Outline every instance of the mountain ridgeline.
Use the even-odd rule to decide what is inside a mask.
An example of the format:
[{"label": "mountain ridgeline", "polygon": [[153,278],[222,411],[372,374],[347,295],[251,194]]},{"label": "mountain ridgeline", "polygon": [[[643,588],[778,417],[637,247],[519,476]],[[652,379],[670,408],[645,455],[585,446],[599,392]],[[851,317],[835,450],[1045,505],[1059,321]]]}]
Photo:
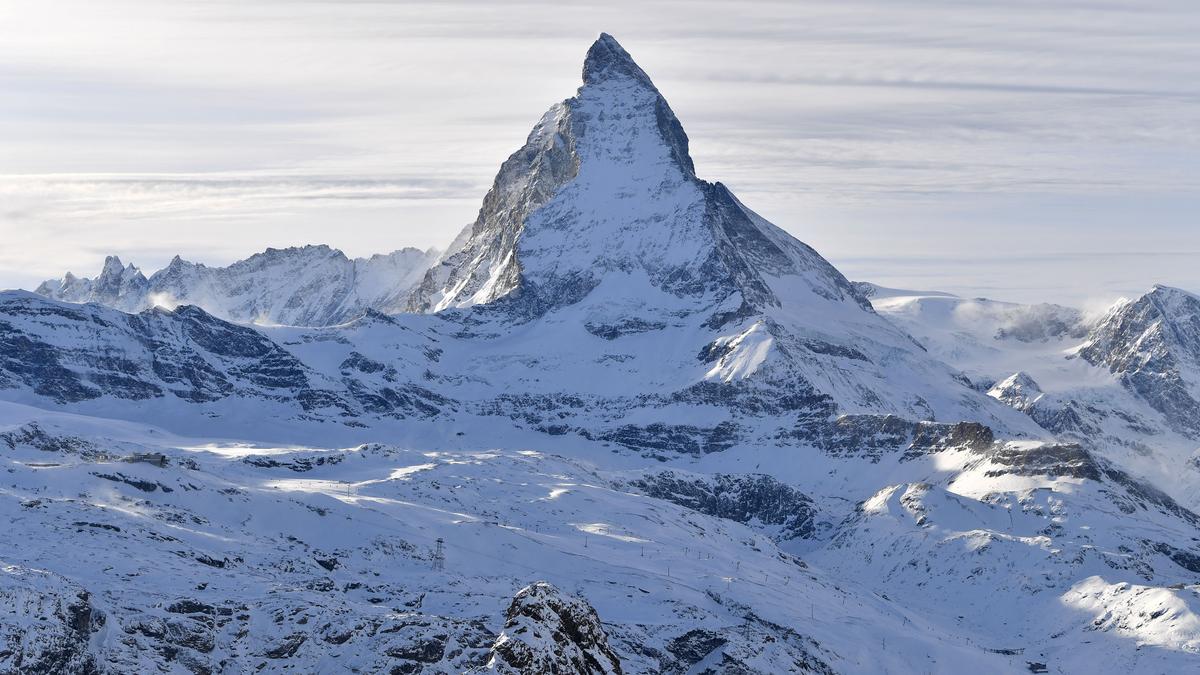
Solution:
[{"label": "mountain ridgeline", "polygon": [[817,252],[747,208],[726,186],[698,178],[684,128],[658,88],[615,39],[603,33],[588,50],[576,95],[552,106],[500,169],[474,220],[443,253],[410,249],[356,260],[326,246],[271,249],[221,268],[176,259],[150,277],[113,256],[94,279],[66,275],[31,291],[0,292],[0,449],[8,471],[0,503],[12,533],[0,550],[0,672],[740,673],[1017,672],[1185,672],[1200,654],[1200,321],[1200,298],[1163,285],[1094,319],[1068,306],[1019,304],[850,282]]},{"label": "mountain ridgeline", "polygon": [[139,312],[156,306],[170,308],[184,304],[195,305],[225,320],[244,323],[319,326],[333,325],[357,318],[369,310],[388,312],[402,311],[411,290],[437,253],[410,248],[368,258],[350,259],[340,251],[322,245],[268,250],[224,267],[210,267],[175,256],[166,267],[148,277],[132,264],[124,266],[118,257],[109,255],[96,279],[80,278],[68,272],[63,278],[46,281],[35,290],[39,295],[74,303],[95,303],[129,312]]},{"label": "mountain ridgeline", "polygon": [[582,300],[612,273],[630,285],[644,283],[693,305],[716,309],[712,321],[783,305],[769,278],[788,275],[804,282],[814,294],[835,302],[849,301],[870,308],[843,276],[815,252],[750,212],[722,185],[697,179],[682,125],[650,79],[615,40],[605,34],[588,51],[583,70],[583,84],[576,96],[549,109],[523,146],[504,163],[478,217],[422,282],[409,305],[416,312],[468,307],[504,299],[505,309],[527,319]]},{"label": "mountain ridgeline", "polygon": [[[150,278],[110,257],[98,279],[47,282],[39,292],[59,299],[93,301],[123,311],[140,310],[156,298],[171,297],[172,305],[194,299],[216,317],[298,325],[263,331],[294,363],[266,399],[292,406],[293,416],[359,424],[364,417],[460,412],[501,416],[544,432],[607,440],[640,452],[708,453],[739,443],[833,442],[842,435],[833,420],[840,414],[858,415],[855,428],[868,429],[888,416],[950,423],[971,420],[1011,433],[1037,435],[1028,419],[967,386],[902,331],[875,313],[867,299],[821,255],[745,207],[725,186],[697,179],[683,127],[651,80],[614,38],[605,34],[588,50],[577,95],[549,109],[524,145],[503,164],[477,218],[416,282],[420,252],[408,250],[356,261],[323,246],[268,251],[223,269],[176,260]],[[108,396],[147,398],[152,408],[173,397],[220,408],[239,396],[263,397],[260,388],[241,388],[214,358],[220,346],[133,338],[111,348],[122,358],[91,359],[64,340],[71,331],[43,331],[28,323],[12,324],[71,385],[72,397],[85,403]],[[216,369],[201,385],[164,383],[161,364],[197,350],[216,349],[188,358]],[[716,412],[704,422],[675,421],[657,412],[680,406],[709,406]],[[81,311],[93,322],[128,323],[99,309],[66,310],[47,304],[29,312],[62,316]],[[5,379],[37,389],[38,376],[14,371]],[[145,386],[116,388],[104,383],[128,381]],[[38,304],[27,296],[10,304]]]}]

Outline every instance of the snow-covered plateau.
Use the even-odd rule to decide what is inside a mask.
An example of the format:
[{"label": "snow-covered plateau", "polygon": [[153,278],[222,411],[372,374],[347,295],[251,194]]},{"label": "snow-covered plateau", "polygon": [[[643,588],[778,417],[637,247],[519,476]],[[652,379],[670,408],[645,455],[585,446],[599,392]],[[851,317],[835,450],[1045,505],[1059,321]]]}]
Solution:
[{"label": "snow-covered plateau", "polygon": [[0,296],[0,612],[1,673],[796,673],[1183,673],[1200,666],[1200,297],[1162,285],[1095,316],[1057,305],[1023,305],[850,282],[818,253],[754,213],[723,185],[698,178],[682,126],[652,81],[611,36],[602,35],[588,51],[579,92],[551,108],[500,170],[475,220],[441,253],[408,250],[357,260],[324,246],[267,251],[220,269],[177,259],[151,277],[111,256],[95,280],[71,276]]}]

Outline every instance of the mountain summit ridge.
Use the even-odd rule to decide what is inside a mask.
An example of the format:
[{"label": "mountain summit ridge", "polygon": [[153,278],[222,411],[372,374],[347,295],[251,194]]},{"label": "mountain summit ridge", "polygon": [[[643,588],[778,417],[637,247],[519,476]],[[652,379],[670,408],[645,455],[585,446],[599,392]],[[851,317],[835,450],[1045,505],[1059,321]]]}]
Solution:
[{"label": "mountain summit ridge", "polygon": [[[409,296],[404,253],[352,261],[328,246],[268,250],[222,269],[175,260],[151,278],[111,257],[97,280],[64,279],[96,302],[70,303],[23,291],[0,292],[0,515],[11,531],[0,546],[0,672],[45,672],[739,673],[1022,672],[1191,672],[1200,647],[1200,523],[1195,442],[1163,428],[1164,420],[1197,419],[1191,387],[1200,351],[1200,299],[1160,289],[1092,325],[1078,311],[852,285],[817,252],[751,211],[723,185],[697,179],[682,126],[655,86],[614,38],[602,34],[584,60],[583,87],[541,117],[524,146],[503,163],[476,219]],[[143,285],[262,323],[242,326],[193,304],[125,311],[101,304],[150,297]]]},{"label": "mountain summit ridge", "polygon": [[779,304],[755,266],[773,267],[772,272],[809,270],[820,295],[852,301],[869,312],[870,306],[842,275],[809,248],[751,212],[722,185],[697,179],[686,132],[655,84],[613,37],[603,33],[584,57],[583,84],[574,97],[552,107],[532,131],[525,145],[504,162],[475,222],[464,231],[414,293],[408,307],[413,311],[439,311],[487,304],[505,297],[522,313],[533,317],[557,305],[578,301],[598,284],[596,270],[645,271],[653,287],[680,296],[709,294],[714,284],[725,285],[725,296],[736,290],[764,304]]},{"label": "mountain summit ridge", "polygon": [[167,265],[147,278],[133,264],[123,267],[118,256],[107,256],[102,271],[94,280],[67,273],[62,279],[44,281],[34,292],[53,299],[76,303],[93,302],[131,313],[157,306],[170,307],[192,303],[221,318],[235,322],[315,326],[331,325],[354,319],[369,310],[399,312],[408,293],[437,252],[406,248],[365,258],[350,258],[341,251],[324,244],[283,248],[269,248],[223,267],[191,262],[176,254]]},{"label": "mountain summit ridge", "polygon": [[[683,126],[650,78],[612,36],[603,33],[587,51],[577,94],[552,106],[535,125],[524,145],[503,162],[477,216],[407,297],[389,295],[373,306],[355,293],[358,269],[326,260],[339,257],[328,248],[310,247],[282,255],[269,251],[229,267],[229,287],[207,280],[214,273],[177,262],[168,290],[213,287],[231,310],[210,313],[291,325],[340,323],[368,309],[440,315],[431,325],[454,335],[435,348],[446,357],[425,367],[423,376],[458,381],[461,367],[502,389],[443,394],[448,400],[466,396],[488,411],[532,419],[527,402],[515,403],[512,394],[522,386],[538,405],[555,406],[554,397],[566,395],[589,400],[591,410],[562,411],[554,428],[572,428],[588,434],[619,434],[627,445],[646,448],[679,447],[670,437],[702,437],[701,447],[719,447],[737,440],[813,436],[812,429],[797,429],[797,418],[827,420],[842,414],[897,415],[907,420],[976,421],[1005,430],[1040,431],[1026,417],[966,386],[953,370],[927,355],[911,337],[875,313],[870,303],[837,269],[810,247],[747,208],[726,186],[697,178]],[[627,422],[633,409],[647,417],[683,401],[716,406],[724,412],[701,423],[660,426]],[[527,363],[536,353],[544,377],[531,381],[517,364]],[[264,297],[253,286],[285,281]],[[779,425],[772,436],[763,430],[764,415]],[[270,272],[273,261],[295,259],[280,272]],[[371,358],[386,365],[392,357],[381,351]]]},{"label": "mountain summit ridge", "polygon": [[582,78],[585,85],[595,83],[616,72],[641,82],[649,88],[655,88],[650,78],[636,63],[631,56],[612,35],[602,32],[586,53],[582,73]]},{"label": "mountain summit ridge", "polygon": [[[572,359],[565,350],[580,339],[564,326],[581,325],[604,340],[638,340],[648,352],[664,350],[657,363],[608,363],[601,374],[581,379],[595,395],[612,396],[614,374],[657,383],[642,395],[661,404],[683,397],[728,404],[740,396],[749,410],[778,409],[768,399],[786,400],[797,409],[815,405],[813,415],[829,415],[828,400],[839,412],[896,414],[911,419],[961,420],[979,416],[1000,428],[1030,428],[1026,420],[1012,418],[1010,410],[966,387],[902,331],[876,314],[867,299],[832,265],[811,248],[750,210],[724,184],[698,179],[689,153],[687,133],[658,88],[614,38],[604,33],[588,50],[577,95],[551,107],[517,150],[502,165],[476,219],[427,273],[408,303],[411,312],[440,313],[464,322],[463,334],[498,337],[518,331],[537,334],[546,360],[553,353],[564,373]],[[496,354],[496,364],[522,358],[516,353]],[[646,378],[667,364],[669,377]]]}]

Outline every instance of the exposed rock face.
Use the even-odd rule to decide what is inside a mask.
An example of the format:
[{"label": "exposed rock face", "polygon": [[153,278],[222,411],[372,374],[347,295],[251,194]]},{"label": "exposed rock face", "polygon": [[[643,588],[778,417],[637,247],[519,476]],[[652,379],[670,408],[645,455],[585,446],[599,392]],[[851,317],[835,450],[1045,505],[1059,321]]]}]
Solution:
[{"label": "exposed rock face", "polygon": [[94,302],[133,313],[156,306],[171,308],[186,304],[199,306],[215,316],[236,322],[315,326],[327,326],[351,320],[370,310],[385,312],[401,311],[411,290],[434,259],[434,252],[408,248],[368,258],[350,259],[340,251],[321,245],[267,250],[225,267],[210,267],[175,257],[169,265],[148,278],[131,265],[122,269],[120,260],[113,255],[106,259],[103,271],[95,280],[77,278],[69,272],[63,279],[44,282],[35,292],[54,299],[72,302]]},{"label": "exposed rock face", "polygon": [[595,611],[586,601],[563,594],[547,582],[537,582],[517,592],[507,611],[504,629],[493,645],[488,671],[518,675],[541,673],[552,675],[618,675],[622,672],[619,658],[609,647],[607,637]]},{"label": "exposed rock face", "polygon": [[645,425],[625,425],[596,434],[596,438],[614,442],[626,448],[642,452],[650,456],[665,456],[671,454],[685,454],[698,455],[724,451],[739,441],[738,427],[730,423],[723,423],[712,427],[678,424],[653,423]]},{"label": "exposed rock face", "polygon": [[708,476],[690,476],[670,470],[633,480],[631,484],[649,496],[669,501],[706,514],[756,526],[770,532],[779,540],[814,537],[818,532],[817,512],[812,500],[801,492],[766,475],[760,474],[743,475],[715,474]]},{"label": "exposed rock face", "polygon": [[313,402],[320,397],[310,386],[308,369],[256,330],[220,321],[197,308],[185,305],[172,312],[157,310],[131,315],[95,307],[79,307],[34,301],[29,296],[5,296],[0,303],[4,317],[0,322],[0,374],[12,385],[18,382],[57,402],[76,402],[108,395],[127,400],[141,400],[170,395],[194,402],[206,402],[237,394],[267,398],[290,394]]},{"label": "exposed rock face", "polygon": [[[766,620],[750,612],[743,617],[743,623],[717,631],[706,629],[693,629],[668,641],[660,659],[660,672],[666,675],[683,675],[687,673],[757,675],[765,675],[769,672],[782,672],[821,675],[834,675],[835,671],[818,654],[820,646],[789,628]],[[770,654],[774,670],[769,670],[763,666],[764,654]]]},{"label": "exposed rock face", "polygon": [[124,266],[118,256],[108,256],[105,260],[100,274],[94,279],[78,278],[68,272],[62,280],[49,280],[43,283],[36,289],[37,293],[69,302],[95,302],[126,311],[136,311],[143,308],[143,300],[151,285],[142,272],[132,265]]},{"label": "exposed rock face", "polygon": [[[425,675],[471,672],[715,674],[949,671],[1009,672],[1025,663],[1053,672],[1187,671],[1200,649],[1200,612],[1194,583],[1200,566],[1200,518],[1167,493],[1134,476],[1161,457],[1137,450],[1144,463],[1076,440],[1133,428],[1158,413],[1082,360],[1064,362],[1064,337],[1078,329],[1070,312],[932,294],[903,301],[897,314],[944,322],[920,345],[862,302],[867,291],[881,308],[893,290],[852,286],[816,253],[755,215],[721,186],[697,179],[679,123],[645,74],[609,36],[590,50],[579,95],[553,109],[503,169],[475,224],[411,298],[420,312],[386,315],[370,307],[355,321],[317,328],[237,325],[189,304],[132,314],[25,293],[0,293],[0,519],[11,531],[0,537],[0,670],[19,672],[359,672]],[[358,267],[324,246],[264,253],[219,273],[179,260],[148,282],[174,294],[214,288],[228,311],[270,322],[317,322],[368,302]],[[1124,370],[1189,383],[1187,328],[1156,317],[1141,327]],[[62,283],[107,304],[139,295],[141,274],[113,260],[97,282]],[[980,389],[1024,366],[988,358],[1013,349],[1053,355],[1044,396],[1030,377],[1014,376],[985,396]],[[1056,400],[1068,367],[1104,382],[1095,397]],[[606,624],[588,603],[539,582],[510,598],[513,582],[533,572],[604,605]],[[969,352],[997,370],[978,377],[935,358]],[[1185,295],[1159,314],[1191,311]]]},{"label": "exposed rock face", "polygon": [[[1036,381],[1025,372],[1017,372],[992,386],[987,393],[993,398],[1030,416],[1038,425],[1064,439],[1093,444],[1103,436],[1102,423],[1107,418],[1112,418],[1123,414],[1116,411],[1105,410],[1083,403],[1068,396],[1048,395],[1042,391]],[[1140,424],[1130,412],[1124,415],[1129,426],[1135,428]]]},{"label": "exposed rock face", "polygon": [[572,111],[564,104],[559,104],[546,113],[530,134],[526,144],[503,163],[492,188],[485,197],[477,221],[463,231],[434,267],[429,269],[407,303],[410,311],[436,311],[450,307],[486,303],[511,293],[518,288],[521,274],[519,261],[512,254],[525,219],[552,197],[556,190],[575,176],[579,164],[567,132]]},{"label": "exposed rock face", "polygon": [[62,436],[47,432],[36,422],[31,422],[17,428],[0,433],[0,441],[11,450],[23,445],[35,448],[44,452],[57,452],[82,455],[89,459],[101,459],[108,458],[109,454],[104,452],[88,439],[74,436]]},{"label": "exposed rock face", "polygon": [[1069,477],[1099,481],[1103,475],[1101,467],[1090,453],[1078,444],[1057,444],[1053,445],[1040,445],[1030,448],[1015,446],[1002,446],[989,454],[989,460],[1000,467],[988,472],[989,476],[1011,475],[1032,476]]},{"label": "exposed rock face", "polygon": [[8,565],[0,565],[0,672],[33,675],[56,675],[67,673],[82,675],[98,675],[104,671],[102,663],[90,649],[91,636],[103,627],[106,621],[105,615],[93,608],[89,593],[75,584],[49,573]]},{"label": "exposed rock face", "polygon": [[893,415],[843,415],[830,422],[807,422],[788,433],[787,437],[805,441],[824,451],[836,456],[859,456],[876,463],[886,454],[901,453],[901,460],[909,460],[946,449],[957,448],[973,450],[984,450],[990,448],[994,441],[993,429],[975,422],[943,423],[925,421],[915,422]]},{"label": "exposed rock face", "polygon": [[[477,219],[412,293],[408,307],[425,313],[387,316],[371,309],[394,307],[363,289],[394,292],[394,286],[364,283],[360,263],[324,246],[268,251],[220,270],[176,261],[149,280],[149,294],[205,296],[228,317],[284,323],[327,323],[369,307],[359,319],[323,329],[229,326],[219,315],[186,305],[131,316],[17,297],[0,302],[0,354],[0,387],[72,404],[104,398],[155,402],[171,395],[204,406],[244,398],[271,401],[279,415],[362,425],[377,417],[428,417],[459,411],[506,417],[540,431],[608,442],[650,456],[720,453],[741,444],[813,442],[832,451],[846,448],[838,415],[893,416],[902,420],[975,421],[991,429],[1039,431],[1026,417],[980,394],[874,310],[863,296],[821,255],[743,206],[724,186],[697,178],[680,122],[649,78],[611,36],[603,35],[588,51],[577,96],[554,106],[535,128],[526,145],[504,163]],[[670,412],[704,405],[716,413],[695,419]],[[904,432],[918,449],[933,441],[915,427]],[[11,320],[19,313],[55,318]]]},{"label": "exposed rock face", "polygon": [[681,671],[698,663],[723,646],[728,643],[728,639],[713,630],[695,629],[673,639],[666,644],[666,651],[678,660],[683,667]]},{"label": "exposed rock face", "polygon": [[509,297],[508,308],[528,318],[580,300],[598,285],[605,272],[644,273],[651,285],[675,296],[716,299],[740,291],[743,300],[764,306],[781,303],[767,277],[801,271],[813,294],[868,305],[842,276],[814,252],[749,212],[722,186],[697,180],[683,127],[646,74],[611,36],[602,35],[588,52],[583,69],[583,84],[576,97],[552,107],[534,129],[526,145],[505,162],[475,221],[430,272],[414,294],[409,307],[418,311],[474,306]]},{"label": "exposed rock face", "polygon": [[158,308],[131,315],[103,307],[57,303],[23,292],[0,294],[0,390],[25,388],[58,404],[81,403],[109,397],[129,401],[179,400],[195,404],[214,404],[221,401],[248,399],[279,406],[278,414],[322,417],[415,415],[428,417],[452,406],[449,400],[414,382],[399,379],[394,368],[362,371],[359,362],[344,363],[345,369],[319,373],[257,329],[220,320],[192,305],[181,306],[172,311]]},{"label": "exposed rock face", "polygon": [[1079,356],[1092,364],[1105,367],[1118,376],[1125,387],[1140,396],[1152,407],[1162,413],[1173,428],[1194,438],[1200,437],[1200,331],[1200,298],[1184,291],[1160,285],[1137,300],[1116,307],[1092,329],[1087,345],[1079,351]]}]

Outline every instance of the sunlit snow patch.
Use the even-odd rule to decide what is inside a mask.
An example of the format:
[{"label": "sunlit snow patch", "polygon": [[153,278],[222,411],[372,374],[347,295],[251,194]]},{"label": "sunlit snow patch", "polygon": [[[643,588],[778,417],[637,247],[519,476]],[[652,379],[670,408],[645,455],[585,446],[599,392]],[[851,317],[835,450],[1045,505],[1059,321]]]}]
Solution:
[{"label": "sunlit snow patch", "polygon": [[1172,589],[1124,583],[1110,583],[1098,576],[1093,576],[1076,583],[1062,598],[1062,602],[1069,607],[1085,611],[1096,616],[1089,626],[1091,630],[1110,631],[1136,639],[1139,643],[1192,653],[1200,653],[1200,597],[1195,588]]},{"label": "sunlit snow patch", "polygon": [[608,529],[612,526],[605,523],[592,523],[588,524],[580,523],[571,523],[572,526],[581,531],[590,534],[607,537],[621,541],[633,543],[648,543],[649,540],[632,536],[613,533]]},{"label": "sunlit snow patch", "polygon": [[754,373],[766,360],[774,341],[773,337],[766,332],[764,325],[761,321],[754,324],[744,332],[732,338],[724,337],[714,341],[714,345],[727,351],[706,374],[707,379],[720,379],[727,382],[748,377]]}]

